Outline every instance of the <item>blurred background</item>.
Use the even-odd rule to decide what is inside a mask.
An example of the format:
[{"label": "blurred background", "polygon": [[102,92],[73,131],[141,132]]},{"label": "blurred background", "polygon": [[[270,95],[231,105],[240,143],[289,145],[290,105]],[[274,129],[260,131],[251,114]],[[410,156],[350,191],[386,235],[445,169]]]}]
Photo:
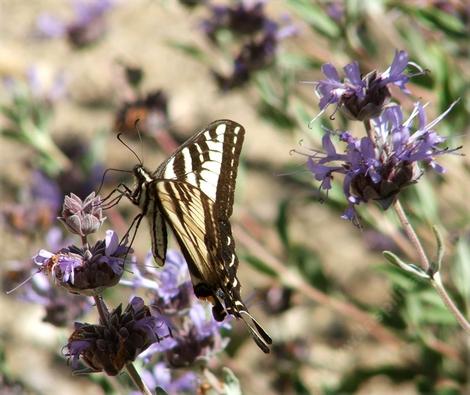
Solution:
[{"label": "blurred background", "polygon": [[[56,219],[64,195],[73,192],[83,198],[98,188],[105,168],[132,169],[137,159],[116,138],[119,131],[151,170],[157,167],[181,142],[216,119],[233,119],[246,128],[238,179],[232,226],[240,259],[239,276],[245,301],[275,342],[269,355],[264,355],[250,339],[243,324],[232,321],[232,329],[224,334],[231,342],[207,364],[216,379],[222,380],[222,367],[228,367],[238,379],[243,394],[469,394],[469,341],[431,287],[386,264],[380,251],[387,249],[411,260],[414,255],[393,214],[371,203],[360,210],[362,228],[340,218],[346,206],[339,182],[326,197],[305,166],[306,157],[292,152],[321,147],[322,127],[347,129],[361,134],[361,123],[349,122],[339,112],[332,120],[326,115],[309,125],[320,109],[311,82],[324,78],[319,67],[328,61],[339,68],[356,59],[364,73],[388,68],[396,50],[407,50],[411,60],[430,72],[410,82],[411,95],[393,91],[394,98],[409,114],[415,101],[430,102],[426,110],[432,120],[460,97],[460,102],[437,127],[450,147],[463,146],[458,155],[448,155],[439,162],[448,170],[444,176],[429,172],[403,193],[403,202],[428,251],[436,250],[431,227],[435,223],[443,230],[447,251],[442,272],[444,283],[464,315],[470,316],[470,163],[468,158],[470,77],[469,34],[470,7],[466,1],[399,0],[349,1],[296,0],[256,2],[229,2],[160,0],[0,1],[1,154],[0,161],[1,209],[1,273],[4,292],[31,273],[31,258],[41,247],[50,250],[67,241]],[[100,373],[73,377],[62,352],[75,320],[96,322],[95,312],[82,306],[86,301],[60,295],[36,278],[34,294],[30,284],[10,295],[0,294],[0,394],[70,394],[131,393],[126,377],[108,378]],[[110,227],[123,235],[137,210],[125,201],[107,214]],[[151,243],[145,226],[140,227],[134,246],[137,259],[143,261]],[[128,301],[129,289],[118,286],[105,293],[112,307]],[[133,183],[121,173],[109,173],[103,188],[108,193],[120,182]],[[215,389],[202,375],[199,386],[188,393],[212,393]],[[143,138],[140,142],[134,125],[137,119]],[[200,366],[185,368],[199,373]]]}]

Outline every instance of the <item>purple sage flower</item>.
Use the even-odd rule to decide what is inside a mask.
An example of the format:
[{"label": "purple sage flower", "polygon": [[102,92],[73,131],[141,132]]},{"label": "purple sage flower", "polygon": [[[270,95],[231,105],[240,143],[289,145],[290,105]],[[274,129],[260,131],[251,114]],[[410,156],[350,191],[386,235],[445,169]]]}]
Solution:
[{"label": "purple sage flower", "polygon": [[[31,260],[27,262],[18,262],[10,264],[7,270],[3,271],[2,287],[5,291],[9,291],[19,286],[12,294],[19,300],[44,306],[45,314],[42,320],[55,326],[62,327],[68,326],[75,320],[90,310],[92,304],[89,297],[73,295],[60,288],[52,286],[48,280],[46,275],[43,271],[39,272],[36,265],[35,266]],[[45,239],[46,243],[50,249],[55,250],[62,248],[68,242],[63,239],[61,230],[57,227],[53,227],[47,234]],[[45,261],[49,255],[45,252],[42,257],[37,259]],[[28,279],[30,281],[23,282]]]},{"label": "purple sage flower", "polygon": [[[444,118],[456,103],[452,104],[444,113],[428,124],[422,104],[417,103],[410,117],[404,121],[402,111],[398,105],[390,106],[384,110],[381,116],[373,119],[372,123],[375,139],[368,136],[360,138],[354,137],[347,131],[336,134],[330,131],[323,136],[323,152],[315,152],[309,155],[307,166],[314,175],[316,180],[321,181],[320,188],[328,191],[331,187],[331,182],[335,174],[344,174],[343,191],[349,205],[342,217],[351,220],[356,220],[355,205],[375,199],[385,210],[394,202],[399,192],[405,187],[416,182],[422,173],[420,164],[427,164],[440,174],[445,170],[436,162],[436,158],[442,155],[457,150],[439,146],[446,140],[434,130],[434,126]],[[345,152],[338,152],[331,139],[336,135],[346,146]],[[413,128],[413,123],[417,117],[417,125]]]},{"label": "purple sage flower", "polygon": [[62,248],[59,252],[53,253],[46,250],[40,250],[38,254],[33,257],[33,261],[46,273],[51,277],[56,285],[66,289],[71,292],[88,296],[92,296],[100,294],[106,288],[116,285],[119,281],[123,273],[125,260],[130,250],[125,244],[120,244],[117,234],[111,230],[106,231],[106,239],[99,241],[91,248],[85,247],[81,248],[73,245],[66,248]]},{"label": "purple sage flower", "polygon": [[116,1],[112,0],[73,0],[72,3],[74,9],[75,15],[73,20],[66,22],[48,13],[44,13],[39,16],[36,22],[36,27],[40,36],[47,38],[52,38],[67,37],[71,45],[77,48],[82,48],[94,43],[100,39],[105,33],[107,29],[106,15],[113,7]]},{"label": "purple sage flower", "polygon": [[353,62],[345,66],[344,70],[346,78],[342,82],[336,69],[332,64],[327,63],[322,66],[322,70],[326,77],[325,79],[314,83],[316,92],[320,98],[319,106],[321,110],[321,114],[329,105],[334,104],[350,119],[362,121],[379,116],[390,99],[391,95],[388,86],[391,85],[397,85],[404,93],[409,93],[406,87],[409,78],[418,74],[410,75],[405,74],[406,67],[411,64],[418,68],[419,74],[424,73],[422,69],[414,63],[409,62],[408,54],[404,51],[397,51],[390,67],[381,74],[374,70],[363,77],[361,73],[358,62]]},{"label": "purple sage flower", "polygon": [[220,88],[225,91],[233,89],[241,86],[248,82],[253,72],[267,68],[274,62],[276,53],[280,40],[296,33],[295,27],[289,26],[280,29],[277,24],[273,23],[261,36],[254,38],[243,45],[240,51],[234,60],[233,67],[231,75],[225,76],[213,70],[213,74]]},{"label": "purple sage flower", "polygon": [[332,1],[328,1],[326,5],[325,5],[328,16],[337,22],[339,22],[343,21],[345,14],[345,6],[342,1],[334,0]]},{"label": "purple sage flower", "polygon": [[249,80],[252,73],[270,66],[274,61],[278,45],[281,40],[296,33],[297,29],[292,25],[281,26],[278,22],[271,19],[266,15],[264,6],[266,2],[261,0],[251,2],[242,1],[233,6],[216,5],[211,7],[211,17],[203,21],[202,28],[211,41],[217,44],[217,33],[221,30],[228,30],[236,36],[240,36],[243,40],[241,47],[233,62],[232,72],[228,75],[223,75],[213,70],[213,74],[221,90],[229,90],[242,86]]},{"label": "purple sage flower", "polygon": [[72,369],[77,371],[79,358],[87,364],[91,370],[96,372],[103,371],[112,376],[117,375],[126,364],[135,360],[137,356],[155,342],[160,341],[155,331],[159,323],[157,318],[152,315],[142,299],[138,297],[134,297],[123,313],[121,305],[109,314],[108,322],[102,322],[98,325],[75,323],[75,330],[70,337],[67,346],[67,356],[72,358]]},{"label": "purple sage flower", "polygon": [[232,7],[221,5],[214,5],[210,7],[211,16],[202,22],[202,27],[204,31],[210,39],[215,40],[215,34],[222,29],[226,29],[236,34],[246,34],[251,35],[271,26],[274,22],[269,19],[265,13],[264,5],[267,1],[261,0],[255,1],[241,1]]}]

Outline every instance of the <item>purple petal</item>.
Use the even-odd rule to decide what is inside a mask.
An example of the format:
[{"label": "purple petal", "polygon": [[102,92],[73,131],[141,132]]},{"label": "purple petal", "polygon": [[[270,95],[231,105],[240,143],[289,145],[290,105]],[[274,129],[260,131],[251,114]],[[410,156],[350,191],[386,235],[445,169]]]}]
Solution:
[{"label": "purple petal", "polygon": [[105,244],[105,253],[108,257],[113,255],[116,251],[119,245],[119,240],[117,234],[112,230],[108,230],[106,231]]},{"label": "purple petal", "polygon": [[352,62],[354,63],[347,64],[344,68],[345,73],[350,82],[354,85],[359,86],[357,87],[362,87],[363,83],[361,76],[358,62]]},{"label": "purple petal", "polygon": [[38,31],[43,37],[50,38],[55,38],[63,36],[66,30],[65,25],[62,21],[55,17],[47,13],[43,13],[37,18],[36,23],[36,27]]},{"label": "purple petal", "polygon": [[392,79],[399,76],[405,69],[407,66],[409,61],[409,57],[407,52],[403,50],[399,51],[396,51],[394,58],[390,67],[390,78]]},{"label": "purple petal", "polygon": [[333,80],[339,82],[340,80],[339,75],[336,69],[332,64],[328,63],[325,64],[321,66],[323,67],[321,69],[324,74],[328,79]]},{"label": "purple petal", "polygon": [[325,151],[327,156],[329,157],[330,156],[335,157],[336,155],[336,150],[334,145],[331,140],[330,133],[327,133],[323,136],[322,141],[322,146]]},{"label": "purple petal", "polygon": [[44,265],[54,254],[46,250],[42,249],[32,258],[34,263],[40,266]]},{"label": "purple petal", "polygon": [[429,164],[436,172],[440,174],[444,174],[446,171],[446,169],[436,162],[435,161],[431,161]]}]

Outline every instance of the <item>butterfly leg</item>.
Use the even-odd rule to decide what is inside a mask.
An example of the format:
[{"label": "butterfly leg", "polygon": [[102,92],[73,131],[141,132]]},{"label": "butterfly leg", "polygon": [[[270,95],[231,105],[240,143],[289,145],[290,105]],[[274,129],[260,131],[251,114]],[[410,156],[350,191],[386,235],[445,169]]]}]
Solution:
[{"label": "butterfly leg", "polygon": [[128,247],[127,250],[126,254],[124,258],[124,262],[125,262],[129,253],[131,249],[137,233],[137,231],[144,216],[143,214],[138,214],[133,220],[129,228],[122,238],[120,242],[120,244],[124,244],[132,229],[135,225],[135,229]]}]

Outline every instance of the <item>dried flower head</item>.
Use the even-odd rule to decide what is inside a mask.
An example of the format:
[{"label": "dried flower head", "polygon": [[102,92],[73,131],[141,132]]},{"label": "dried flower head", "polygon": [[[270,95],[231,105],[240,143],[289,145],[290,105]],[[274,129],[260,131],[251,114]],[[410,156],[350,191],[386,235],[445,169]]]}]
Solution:
[{"label": "dried flower head", "polygon": [[103,216],[103,211],[101,205],[101,200],[100,196],[95,196],[95,192],[93,192],[83,201],[76,195],[72,193],[70,195],[65,197],[62,213],[62,216],[58,218],[66,227],[70,232],[81,236],[82,237],[97,231],[105,220],[107,218]]},{"label": "dried flower head", "polygon": [[[405,187],[416,182],[422,173],[419,163],[427,164],[441,174],[445,170],[435,161],[436,157],[457,150],[439,147],[446,139],[433,130],[434,126],[445,117],[456,103],[452,104],[447,110],[433,121],[427,124],[423,105],[417,103],[410,117],[405,121],[400,107],[396,105],[389,107],[378,117],[372,120],[374,137],[367,136],[360,138],[353,137],[348,131],[339,134],[339,140],[346,144],[345,153],[338,153],[331,139],[332,131],[327,132],[323,138],[323,152],[315,152],[309,156],[307,166],[314,175],[316,180],[321,182],[320,188],[328,191],[331,187],[331,182],[335,173],[344,174],[343,189],[349,205],[343,217],[352,220],[356,218],[354,206],[372,200],[379,202],[383,209],[387,209],[394,201],[398,193]],[[418,117],[417,127],[413,129],[413,120]]]},{"label": "dried flower head", "polygon": [[79,357],[95,372],[103,371],[112,376],[117,375],[126,364],[135,360],[137,356],[155,342],[159,341],[156,331],[160,321],[151,314],[149,309],[141,298],[135,296],[123,312],[121,305],[109,314],[107,322],[102,322],[98,325],[75,323],[75,330],[70,337],[67,346],[67,356],[72,357],[72,369],[77,370]]},{"label": "dried flower head", "polygon": [[322,66],[322,70],[327,78],[314,83],[316,92],[320,98],[319,106],[322,111],[319,115],[331,104],[335,104],[349,119],[363,121],[379,116],[390,99],[391,95],[388,86],[392,84],[397,86],[406,93],[410,93],[405,86],[411,76],[404,73],[406,68],[410,63],[419,69],[419,73],[423,72],[421,68],[415,64],[409,62],[408,54],[404,51],[397,51],[390,67],[385,72],[380,73],[373,71],[364,76],[360,74],[359,65],[356,61],[345,66],[344,70],[346,77],[343,83],[336,69],[332,64],[327,63]]},{"label": "dried flower head", "polygon": [[64,288],[74,293],[91,296],[100,294],[105,288],[116,285],[119,281],[123,273],[124,264],[124,260],[130,251],[128,247],[124,244],[120,244],[117,234],[111,230],[107,230],[105,240],[99,241],[89,249],[86,247],[81,248],[73,245],[62,249],[55,254],[45,250],[41,250],[32,260],[53,279],[56,285]]}]

